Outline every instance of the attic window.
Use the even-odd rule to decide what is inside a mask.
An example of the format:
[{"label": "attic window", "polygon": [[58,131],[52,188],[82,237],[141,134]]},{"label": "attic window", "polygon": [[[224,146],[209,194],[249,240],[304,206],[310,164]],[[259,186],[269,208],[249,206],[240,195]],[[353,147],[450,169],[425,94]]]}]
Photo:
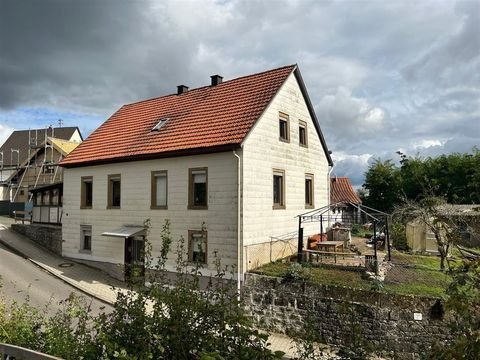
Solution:
[{"label": "attic window", "polygon": [[161,129],[166,123],[169,119],[170,118],[161,118],[157,124],[152,128],[152,131],[157,131]]}]

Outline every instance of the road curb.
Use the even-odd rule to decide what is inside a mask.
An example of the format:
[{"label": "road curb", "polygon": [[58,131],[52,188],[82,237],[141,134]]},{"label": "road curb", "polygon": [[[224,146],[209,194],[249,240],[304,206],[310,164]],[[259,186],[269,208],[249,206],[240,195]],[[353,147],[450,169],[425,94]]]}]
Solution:
[{"label": "road curb", "polygon": [[76,289],[85,294],[108,305],[114,305],[114,303],[108,299],[101,296],[87,289],[80,286],[71,280],[67,277],[60,275],[53,271],[47,266],[33,259],[13,246],[9,243],[4,240],[0,236],[0,243],[13,252],[18,255],[29,261],[38,267],[59,279]]}]

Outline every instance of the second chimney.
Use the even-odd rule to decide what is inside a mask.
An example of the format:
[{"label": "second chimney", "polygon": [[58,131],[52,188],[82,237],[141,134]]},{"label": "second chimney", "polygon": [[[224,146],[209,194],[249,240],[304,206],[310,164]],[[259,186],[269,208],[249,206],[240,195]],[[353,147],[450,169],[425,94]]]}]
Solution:
[{"label": "second chimney", "polygon": [[219,75],[212,75],[211,78],[211,86],[215,86],[222,83],[223,79],[223,77]]},{"label": "second chimney", "polygon": [[188,91],[188,87],[184,85],[178,85],[177,88],[177,95],[180,95],[186,93]]}]

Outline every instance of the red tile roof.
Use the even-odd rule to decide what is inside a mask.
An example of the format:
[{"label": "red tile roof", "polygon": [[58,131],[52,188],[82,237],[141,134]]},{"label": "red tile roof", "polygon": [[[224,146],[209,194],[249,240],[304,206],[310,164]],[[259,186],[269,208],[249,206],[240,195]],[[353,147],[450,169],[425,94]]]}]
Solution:
[{"label": "red tile roof", "polygon": [[[97,129],[76,149],[62,161],[61,165],[71,167],[110,162],[163,157],[191,153],[202,153],[232,149],[238,147],[289,75],[297,69],[296,64],[227,81],[215,86],[207,86],[191,90],[181,95],[173,94],[129,104],[122,107]],[[151,131],[161,118],[168,118],[166,124],[158,131]],[[323,137],[317,127],[323,143]]]},{"label": "red tile roof", "polygon": [[362,202],[361,200],[354,190],[352,186],[348,177],[335,177],[330,179],[331,180],[330,199],[332,204],[343,202],[350,202],[356,204],[361,204]]}]

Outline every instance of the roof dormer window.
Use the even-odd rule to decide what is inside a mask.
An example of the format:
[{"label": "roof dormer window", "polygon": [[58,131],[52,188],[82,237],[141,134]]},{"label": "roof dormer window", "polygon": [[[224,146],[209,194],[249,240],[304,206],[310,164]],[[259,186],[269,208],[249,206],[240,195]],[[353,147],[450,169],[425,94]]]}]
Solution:
[{"label": "roof dormer window", "polygon": [[166,123],[169,119],[170,118],[161,118],[157,124],[152,128],[152,131],[157,131],[161,129]]}]

